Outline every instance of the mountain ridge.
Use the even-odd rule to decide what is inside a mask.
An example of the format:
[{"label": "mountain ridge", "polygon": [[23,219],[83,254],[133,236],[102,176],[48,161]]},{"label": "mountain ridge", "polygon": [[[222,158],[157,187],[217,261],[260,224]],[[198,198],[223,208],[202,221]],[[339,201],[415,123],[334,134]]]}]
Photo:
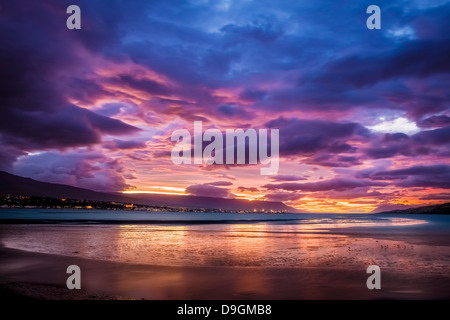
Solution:
[{"label": "mountain ridge", "polygon": [[4,171],[0,171],[0,194],[22,195],[43,197],[66,198],[85,200],[128,202],[144,205],[165,206],[195,208],[213,209],[258,211],[267,210],[293,212],[299,211],[280,202],[260,201],[251,201],[244,199],[227,199],[201,196],[183,195],[145,194],[129,194],[100,192],[63,184],[52,183],[39,181],[31,178],[18,176]]},{"label": "mountain ridge", "polygon": [[389,214],[393,213],[410,214],[450,214],[450,202],[448,203],[417,207],[405,209],[401,209],[393,210],[389,211],[379,212],[384,214],[389,213]]}]

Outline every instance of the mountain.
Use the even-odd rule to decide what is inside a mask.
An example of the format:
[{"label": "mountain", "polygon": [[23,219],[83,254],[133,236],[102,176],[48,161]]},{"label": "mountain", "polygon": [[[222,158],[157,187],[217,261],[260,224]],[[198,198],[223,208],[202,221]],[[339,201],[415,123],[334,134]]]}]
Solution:
[{"label": "mountain", "polygon": [[42,182],[29,178],[20,177],[0,170],[0,194],[20,195],[24,195],[40,197],[63,198],[104,201],[118,201],[116,195],[105,193],[97,192],[87,189],[80,188],[67,185]]},{"label": "mountain", "polygon": [[413,207],[407,205],[401,204],[393,204],[387,203],[389,204],[383,204],[378,207],[372,211],[370,212],[373,213],[378,213],[390,211],[399,210],[403,210],[408,209]]},{"label": "mountain", "polygon": [[297,212],[297,210],[284,204],[281,202],[259,201],[251,201],[243,199],[229,199],[198,196],[185,195],[187,196],[176,195],[147,194],[142,194],[138,195],[127,195],[124,197],[133,197],[135,203],[139,203],[151,205],[179,207],[198,208],[215,209],[234,210],[246,210],[251,211],[255,210],[260,211],[263,209],[268,210],[293,212]]},{"label": "mountain", "polygon": [[142,194],[135,194],[131,195],[127,194],[97,192],[92,190],[65,185],[38,181],[30,178],[26,178],[17,176],[0,170],[0,194],[21,195],[55,198],[67,198],[83,200],[126,202],[143,205],[179,207],[212,209],[257,211],[266,210],[293,212],[297,212],[297,210],[280,202],[258,201],[251,201],[243,199],[229,199],[184,195]]},{"label": "mountain", "polygon": [[414,208],[410,208],[401,210],[394,210],[382,212],[383,213],[392,213],[413,214],[450,214],[450,203],[445,203],[443,204],[435,205],[418,207]]}]

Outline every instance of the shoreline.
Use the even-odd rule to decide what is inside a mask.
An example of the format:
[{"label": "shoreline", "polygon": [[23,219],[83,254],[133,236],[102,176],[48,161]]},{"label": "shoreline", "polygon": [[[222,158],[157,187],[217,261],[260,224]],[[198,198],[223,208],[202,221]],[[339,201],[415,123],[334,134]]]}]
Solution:
[{"label": "shoreline", "polygon": [[[365,271],[366,265],[360,268],[342,269],[338,266],[332,267],[287,268],[279,267],[257,267],[159,266],[108,261],[32,252],[0,247],[0,256],[2,263],[0,270],[0,292],[5,299],[72,300],[356,300],[389,299],[450,299],[450,277],[432,274],[415,274],[394,272],[383,270],[381,290],[369,290],[366,286],[367,275]],[[70,290],[66,288],[66,280],[69,275],[65,273],[67,266],[76,264],[81,268],[82,290]]]},{"label": "shoreline", "polygon": [[[382,266],[381,290],[368,290],[365,283],[369,275],[366,272],[371,256],[351,264],[343,264],[340,255],[328,258],[327,263],[318,263],[316,259],[297,266],[173,266],[101,260],[73,255],[64,255],[34,252],[8,248],[0,244],[0,296],[7,300],[27,299],[48,300],[240,300],[358,300],[391,299],[411,300],[422,299],[450,299],[450,272],[447,272],[446,255],[448,250],[444,247],[450,247],[450,220],[430,217],[425,224],[383,227],[373,226],[356,226],[344,228],[330,228],[327,233],[310,231],[302,232],[307,240],[308,236],[326,235],[339,237],[344,236],[354,239],[355,250],[362,239],[372,241],[381,258],[388,257],[397,261],[397,253],[407,254],[408,251],[393,248],[388,251],[379,247],[386,241],[403,241],[411,244],[429,246],[417,251],[411,251],[412,256],[405,256],[412,261],[416,258],[422,262],[422,266]],[[66,272],[67,267],[74,264],[81,268],[81,290],[68,290],[65,282],[69,276]],[[427,256],[435,259],[437,251],[445,254],[441,259],[440,271],[431,263],[423,260],[421,250],[428,250],[433,249],[434,254]],[[30,223],[32,228],[40,224]]]}]

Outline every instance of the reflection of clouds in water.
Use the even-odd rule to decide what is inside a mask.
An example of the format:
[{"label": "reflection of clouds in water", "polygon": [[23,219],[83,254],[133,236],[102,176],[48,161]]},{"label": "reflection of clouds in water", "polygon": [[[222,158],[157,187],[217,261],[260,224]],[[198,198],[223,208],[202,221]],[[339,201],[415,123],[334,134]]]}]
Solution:
[{"label": "reflection of clouds in water", "polygon": [[316,230],[324,229],[322,230],[337,228],[364,227],[373,227],[402,226],[415,225],[419,224],[428,223],[426,221],[417,219],[403,218],[391,217],[393,218],[375,218],[371,219],[363,218],[325,218],[302,220],[299,222],[303,225],[301,229],[308,230]]},{"label": "reflection of clouds in water", "polygon": [[[404,241],[384,240],[323,233],[315,233],[315,229],[331,225],[317,219],[316,223],[305,223],[284,225],[263,223],[255,224],[227,224],[176,226],[152,225],[88,225],[7,225],[1,226],[4,246],[23,250],[65,255],[73,255],[94,259],[155,265],[180,266],[242,266],[301,268],[318,267],[342,269],[355,267],[364,269],[367,265],[375,264],[383,268],[404,272],[418,272],[425,269],[427,273],[448,273],[447,264],[450,253],[449,247],[411,244]],[[381,224],[402,225],[410,223],[409,219],[395,218],[393,219],[382,219]],[[353,222],[349,219],[332,224],[333,228],[352,225],[367,225],[359,221]]]}]

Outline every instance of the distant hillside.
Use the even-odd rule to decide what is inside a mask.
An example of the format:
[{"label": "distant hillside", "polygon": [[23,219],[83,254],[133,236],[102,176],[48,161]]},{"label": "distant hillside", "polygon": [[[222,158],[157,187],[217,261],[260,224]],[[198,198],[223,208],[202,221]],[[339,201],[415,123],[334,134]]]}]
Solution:
[{"label": "distant hillside", "polygon": [[135,202],[139,201],[140,203],[150,205],[170,206],[175,207],[203,208],[212,209],[237,210],[246,210],[251,211],[255,210],[260,211],[264,209],[268,210],[292,212],[292,213],[297,212],[297,210],[284,204],[281,202],[259,201],[251,201],[243,199],[230,199],[207,197],[185,195],[187,196],[156,194],[135,194],[133,195],[123,195],[126,197],[136,199]]},{"label": "distant hillside", "polygon": [[17,176],[0,170],[0,194],[23,195],[42,197],[61,198],[67,198],[83,200],[129,202],[137,204],[156,206],[164,206],[213,209],[258,211],[267,210],[294,212],[298,212],[293,208],[288,206],[280,202],[258,201],[252,201],[241,199],[226,199],[185,195],[141,194],[127,195],[119,193],[104,193],[62,184],[57,184],[38,181],[30,178],[26,178]]},{"label": "distant hillside", "polygon": [[382,212],[383,213],[392,213],[413,214],[450,214],[450,203],[446,203],[444,204],[435,205],[429,206],[425,206],[419,207],[400,210],[394,210]]},{"label": "distant hillside", "polygon": [[393,204],[389,203],[387,204],[383,204],[378,207],[372,211],[370,212],[373,213],[378,213],[390,211],[399,210],[403,210],[411,208],[413,208],[414,207],[402,204]]},{"label": "distant hillside", "polygon": [[92,191],[92,190],[75,187],[67,185],[42,182],[29,178],[20,177],[0,170],[0,194],[23,195],[42,197],[64,198],[68,198],[84,200],[113,201],[117,201],[117,195]]}]

